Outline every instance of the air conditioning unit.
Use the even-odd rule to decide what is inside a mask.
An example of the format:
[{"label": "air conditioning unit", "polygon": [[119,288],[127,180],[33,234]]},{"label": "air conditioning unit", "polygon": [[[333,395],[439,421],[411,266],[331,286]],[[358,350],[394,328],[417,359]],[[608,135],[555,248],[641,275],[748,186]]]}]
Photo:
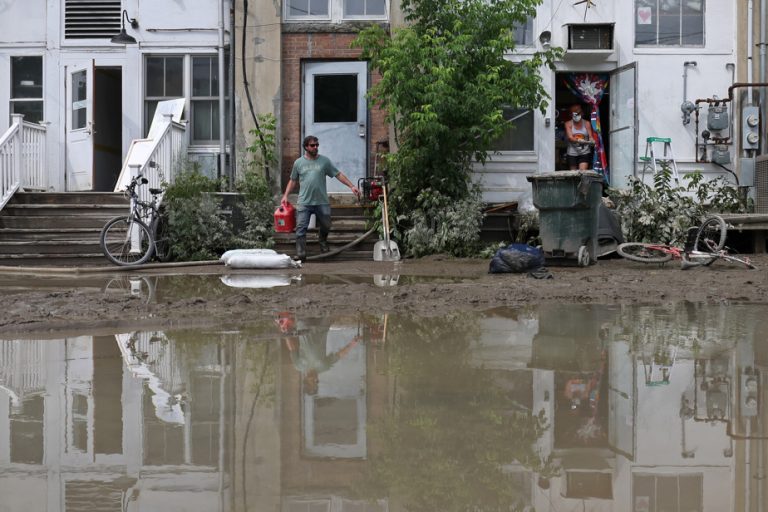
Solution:
[{"label": "air conditioning unit", "polygon": [[614,24],[570,24],[568,27],[568,50],[613,50],[614,46]]},{"label": "air conditioning unit", "polygon": [[754,183],[755,203],[755,213],[768,213],[768,155],[755,157]]}]

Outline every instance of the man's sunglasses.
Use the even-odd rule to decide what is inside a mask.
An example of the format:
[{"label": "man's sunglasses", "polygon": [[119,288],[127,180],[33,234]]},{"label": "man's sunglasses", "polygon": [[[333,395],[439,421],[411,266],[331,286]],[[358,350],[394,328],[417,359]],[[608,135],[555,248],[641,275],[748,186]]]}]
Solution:
[{"label": "man's sunglasses", "polygon": [[307,144],[307,147],[319,147],[319,143],[309,143],[311,144]]}]

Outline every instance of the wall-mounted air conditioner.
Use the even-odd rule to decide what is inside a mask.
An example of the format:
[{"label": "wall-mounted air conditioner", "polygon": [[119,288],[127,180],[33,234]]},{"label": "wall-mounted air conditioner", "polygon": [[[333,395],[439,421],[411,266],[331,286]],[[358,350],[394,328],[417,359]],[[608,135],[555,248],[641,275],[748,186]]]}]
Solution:
[{"label": "wall-mounted air conditioner", "polygon": [[604,24],[571,24],[567,25],[568,31],[568,43],[567,50],[614,50],[614,25],[609,23]]}]

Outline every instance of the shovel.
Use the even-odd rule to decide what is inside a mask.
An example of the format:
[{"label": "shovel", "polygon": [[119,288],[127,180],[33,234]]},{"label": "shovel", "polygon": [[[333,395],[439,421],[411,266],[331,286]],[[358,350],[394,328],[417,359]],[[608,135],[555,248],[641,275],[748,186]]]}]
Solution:
[{"label": "shovel", "polygon": [[383,198],[382,219],[384,234],[384,240],[378,240],[374,246],[373,255],[374,261],[396,261],[400,260],[400,256],[399,249],[396,243],[389,238],[389,222],[388,215],[387,192],[386,182],[382,186]]}]

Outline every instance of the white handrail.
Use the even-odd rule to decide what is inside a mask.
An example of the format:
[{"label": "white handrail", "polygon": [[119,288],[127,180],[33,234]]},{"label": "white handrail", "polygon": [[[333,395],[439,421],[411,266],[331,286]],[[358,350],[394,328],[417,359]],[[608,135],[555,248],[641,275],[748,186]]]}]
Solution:
[{"label": "white handrail", "polygon": [[46,127],[23,121],[22,114],[12,114],[12,124],[0,138],[0,210],[4,207],[18,189],[44,189],[48,186],[45,176],[46,168]]},{"label": "white handrail", "polygon": [[21,129],[21,120],[14,115],[12,124],[6,132],[0,139],[0,209],[5,206],[10,199],[20,186],[20,162],[21,152],[19,148],[19,139],[17,135]]},{"label": "white handrail", "polygon": [[141,199],[147,201],[151,200],[148,188],[162,188],[163,184],[173,182],[179,167],[182,155],[186,153],[186,139],[185,134],[186,128],[184,124],[173,121],[171,114],[163,115],[162,125],[151,131],[156,135],[152,138],[133,140],[115,187],[115,191],[124,191],[133,177],[140,174],[148,180],[148,186],[136,189]]}]

